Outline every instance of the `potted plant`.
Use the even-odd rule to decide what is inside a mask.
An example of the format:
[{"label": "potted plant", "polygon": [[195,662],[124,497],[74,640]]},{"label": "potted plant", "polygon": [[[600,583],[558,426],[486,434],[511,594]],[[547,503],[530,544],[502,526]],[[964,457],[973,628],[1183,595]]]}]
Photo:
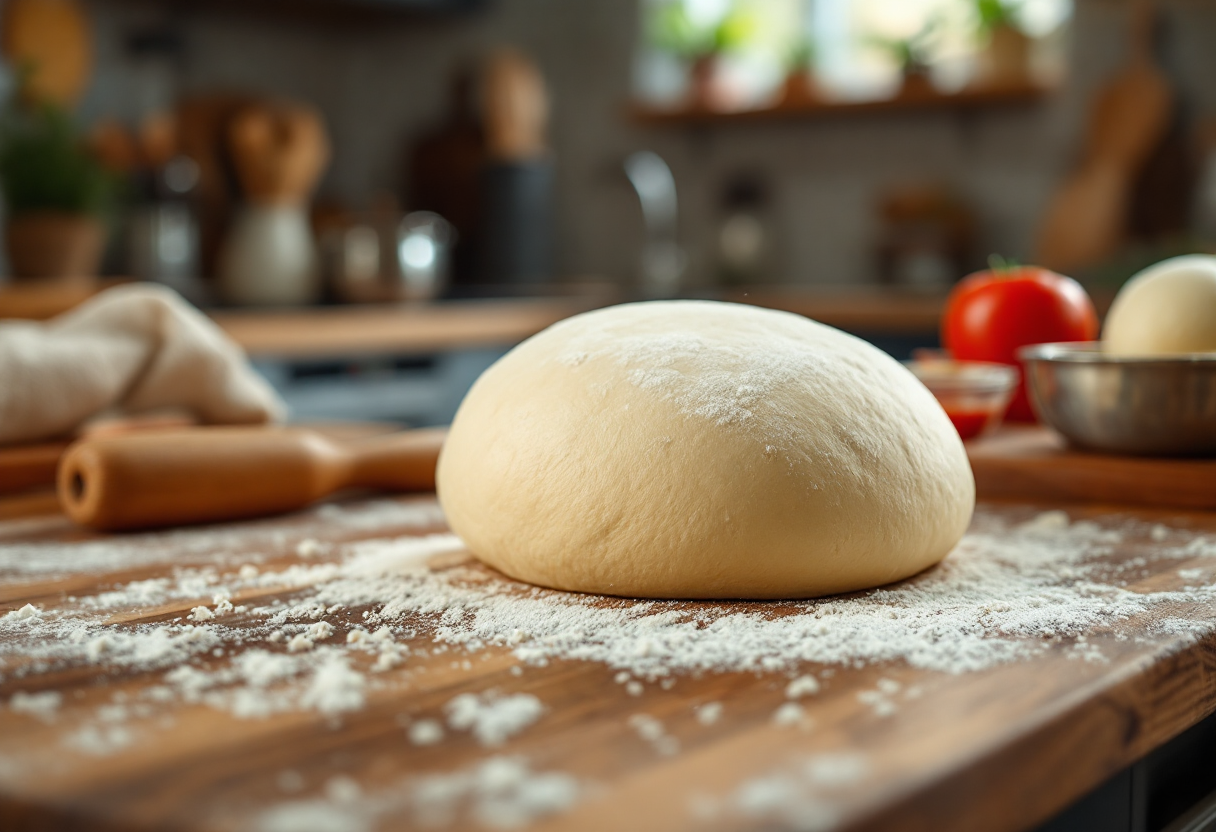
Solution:
[{"label": "potted plant", "polygon": [[1031,40],[1019,27],[1017,17],[1022,0],[974,0],[974,10],[977,23],[977,36],[981,44],[977,57],[978,65],[977,79],[986,86],[1017,86],[1025,84],[1028,80]]},{"label": "potted plant", "polygon": [[25,107],[14,105],[0,122],[0,191],[3,195],[6,214],[5,240],[11,269],[15,277],[41,278],[95,276],[105,244],[104,212],[114,188],[111,176],[85,145],[67,114],[49,103]]},{"label": "potted plant", "polygon": [[935,91],[931,79],[931,68],[932,52],[941,24],[940,18],[932,17],[916,32],[908,37],[895,39],[879,37],[869,38],[871,45],[886,52],[893,58],[901,73],[901,86],[898,93],[898,98],[921,98],[933,95]]},{"label": "potted plant", "polygon": [[780,97],[781,106],[796,108],[817,101],[819,97],[813,69],[814,55],[814,45],[809,38],[803,37],[796,42],[790,52],[787,60],[786,73]]},{"label": "potted plant", "polygon": [[734,4],[719,20],[712,22],[698,22],[689,15],[684,3],[676,1],[657,6],[651,25],[651,40],[658,48],[690,61],[690,80],[689,105],[695,109],[721,110],[729,107],[729,93],[722,88],[719,69],[720,55],[745,45],[751,38],[756,25],[752,16]]}]

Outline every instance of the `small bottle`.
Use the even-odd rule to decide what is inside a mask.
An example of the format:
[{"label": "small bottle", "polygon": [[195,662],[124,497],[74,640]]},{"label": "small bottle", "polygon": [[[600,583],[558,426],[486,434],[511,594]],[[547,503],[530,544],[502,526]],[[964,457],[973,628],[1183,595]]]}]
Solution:
[{"label": "small bottle", "polygon": [[738,175],[728,181],[722,196],[723,216],[718,228],[716,243],[719,278],[722,284],[728,286],[748,286],[772,281],[771,268],[772,233],[767,217],[767,195],[763,182],[755,175]]}]

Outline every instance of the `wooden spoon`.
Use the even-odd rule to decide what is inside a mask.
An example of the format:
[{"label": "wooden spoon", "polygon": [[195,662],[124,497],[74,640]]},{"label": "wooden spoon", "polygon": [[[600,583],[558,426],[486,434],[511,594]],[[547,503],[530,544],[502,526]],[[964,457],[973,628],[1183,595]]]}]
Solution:
[{"label": "wooden spoon", "polygon": [[1154,8],[1151,0],[1136,0],[1132,3],[1130,35],[1131,55],[1128,65],[1099,92],[1091,111],[1080,164],[1063,182],[1047,211],[1037,248],[1036,260],[1042,265],[1064,273],[1093,265],[1114,254],[1123,237],[1135,178],[1168,127],[1173,98],[1166,77],[1153,61],[1151,43]]},{"label": "wooden spoon", "polygon": [[428,491],[434,488],[436,462],[446,433],[443,429],[412,430],[350,443],[338,443],[313,430],[294,428],[208,427],[84,439],[67,450],[58,470],[58,491],[64,511],[76,522],[96,529],[112,531],[236,519],[295,510],[341,489],[358,487],[400,491]]},{"label": "wooden spoon", "polygon": [[239,179],[250,203],[275,205],[280,204],[295,205],[304,204],[328,161],[329,147],[322,119],[316,111],[306,107],[277,105],[249,107],[235,117],[229,131],[229,140]]},{"label": "wooden spoon", "polygon": [[482,104],[487,149],[490,157],[504,161],[523,161],[545,155],[546,150],[545,137],[549,111],[549,105],[543,78],[535,64],[525,56],[515,51],[503,49],[492,53],[486,63],[483,79]]},{"label": "wooden spoon", "polygon": [[0,46],[13,68],[30,72],[21,91],[24,96],[38,102],[51,102],[70,109],[80,98],[88,84],[92,63],[93,51],[90,27],[82,7],[76,0],[9,0],[0,4]]}]

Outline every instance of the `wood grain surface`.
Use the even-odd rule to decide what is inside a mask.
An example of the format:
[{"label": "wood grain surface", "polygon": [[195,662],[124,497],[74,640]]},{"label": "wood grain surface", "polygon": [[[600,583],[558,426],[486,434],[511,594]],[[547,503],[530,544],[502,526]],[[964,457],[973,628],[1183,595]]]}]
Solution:
[{"label": "wood grain surface", "polygon": [[580,298],[551,298],[532,300],[497,300],[373,307],[331,308],[269,314],[262,312],[216,312],[212,316],[216,323],[251,355],[296,358],[426,352],[514,344],[569,316],[605,304]]},{"label": "wood grain surface", "polygon": [[[555,830],[785,829],[796,822],[699,818],[690,808],[698,795],[724,795],[752,778],[796,765],[801,755],[838,752],[863,754],[868,763],[865,778],[832,792],[833,827],[851,830],[1019,830],[1031,827],[1216,708],[1216,640],[1210,627],[1215,611],[1179,601],[1168,614],[1196,624],[1194,632],[1152,630],[1150,621],[1131,620],[1135,639],[1098,629],[1088,636],[1106,660],[1079,661],[1067,640],[1055,641],[1035,658],[959,675],[918,670],[900,662],[860,667],[838,666],[819,694],[801,701],[814,725],[808,730],[773,723],[788,673],[712,673],[677,676],[669,690],[652,683],[633,696],[608,667],[587,660],[521,666],[507,647],[488,647],[463,662],[460,655],[413,653],[406,666],[377,676],[364,707],[336,718],[298,711],[244,720],[200,703],[166,702],[125,724],[137,740],[103,757],[82,754],[65,744],[64,735],[94,721],[115,701],[138,702],[163,683],[164,670],[137,671],[103,663],[52,667],[12,660],[0,669],[0,702],[11,702],[15,692],[60,691],[64,703],[51,721],[0,707],[0,828],[7,830],[257,830],[260,814],[284,802],[321,796],[334,776],[348,777],[387,808],[365,829],[411,829],[411,816],[391,810],[391,797],[403,778],[466,768],[491,754],[465,733],[423,748],[407,742],[403,722],[442,715],[444,704],[463,691],[531,692],[548,708],[542,718],[494,753],[525,756],[537,770],[566,772],[596,784],[578,804],[534,827]],[[0,575],[0,615],[28,603],[60,610],[85,607],[89,597],[120,584],[210,569],[225,572],[256,552],[261,569],[284,568],[300,560],[293,542],[306,533],[328,543],[444,531],[430,497],[403,501],[433,518],[426,524],[325,525],[317,511],[258,522],[259,538],[241,547],[199,547],[208,529],[140,540],[146,559],[120,568]],[[0,523],[0,547],[37,542],[85,547],[97,539],[54,517]],[[1213,569],[1198,558],[1140,567],[1126,588],[1136,593],[1181,587],[1180,568],[1201,568],[1211,581]],[[190,598],[116,611],[110,621],[127,628],[173,620],[208,598]],[[1180,536],[1216,533],[1216,515],[1142,510],[1133,516],[1147,522],[1167,521]],[[858,697],[884,678],[924,693],[881,715]],[[680,744],[679,754],[663,755],[628,726],[636,713],[658,717]],[[1156,544],[1131,534],[1104,556],[1112,565],[1134,563]],[[1131,516],[1092,506],[1069,513],[1107,527],[1125,527]],[[242,593],[233,603],[291,602],[293,590],[279,587]],[[253,647],[283,650],[252,634],[248,642],[203,663],[219,668]],[[464,553],[436,557],[431,568],[487,571]],[[696,720],[694,707],[712,700],[725,704],[722,720],[707,726]],[[988,514],[1020,520],[1035,514],[1025,506],[987,506]],[[343,611],[334,643],[366,607]],[[256,622],[233,614],[224,623],[239,630]],[[420,629],[410,646],[431,645],[431,634]],[[307,829],[333,829],[321,813]]]},{"label": "wood grain surface", "polygon": [[1216,458],[1183,459],[1107,455],[1072,448],[1057,434],[1047,428],[1007,427],[990,436],[966,443],[980,499],[1044,500],[1154,506],[1209,510],[1216,509]]}]

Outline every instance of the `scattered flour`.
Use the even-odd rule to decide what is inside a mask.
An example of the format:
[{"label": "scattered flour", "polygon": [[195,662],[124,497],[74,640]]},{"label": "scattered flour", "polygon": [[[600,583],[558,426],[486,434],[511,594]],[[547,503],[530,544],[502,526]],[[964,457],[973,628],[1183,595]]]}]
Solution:
[{"label": "scattered flour", "polygon": [[572,776],[554,772],[533,772],[525,760],[517,757],[493,756],[472,767],[455,772],[408,779],[391,788],[369,794],[342,787],[333,789],[334,779],[327,785],[325,798],[287,802],[261,814],[249,828],[253,832],[369,832],[378,826],[381,819],[405,816],[421,827],[443,827],[458,824],[503,829],[515,829],[569,808],[577,802],[585,787]]},{"label": "scattered flour", "polygon": [[287,644],[287,648],[289,652],[298,652],[310,650],[314,647],[314,643],[305,633],[297,633]]},{"label": "scattered flour", "polygon": [[532,695],[522,693],[499,697],[492,693],[481,694],[463,693],[449,701],[445,707],[448,726],[454,730],[469,730],[483,746],[500,746],[533,723],[542,715],[545,709],[539,699]]},{"label": "scattered flour", "polygon": [[888,696],[892,696],[900,692],[902,686],[898,681],[886,678],[880,678],[876,683],[876,687],[879,692]]},{"label": "scattered flour", "polygon": [[327,716],[335,716],[343,712],[359,710],[364,706],[366,680],[364,676],[350,668],[346,657],[342,655],[330,655],[316,668],[308,685],[298,703],[305,709],[313,709]]},{"label": "scattered flour", "polygon": [[327,549],[320,541],[312,538],[308,538],[299,542],[296,547],[296,552],[299,556],[307,558],[314,557],[324,554]]},{"label": "scattered flour", "polygon": [[803,675],[791,681],[785,688],[785,694],[786,698],[793,700],[818,693],[821,687],[819,681],[814,677],[810,675]]},{"label": "scattered flour", "polygon": [[328,621],[320,621],[310,626],[307,632],[309,637],[313,642],[322,641],[331,637],[335,631],[333,626]]},{"label": "scattered flour", "polygon": [[135,734],[123,725],[88,725],[64,737],[64,745],[91,756],[101,757],[112,755],[125,749],[135,743]]},{"label": "scattered flour", "polygon": [[724,710],[724,705],[720,702],[711,702],[700,705],[696,710],[696,718],[699,723],[706,726],[712,725],[718,722]]},{"label": "scattered flour", "polygon": [[[375,530],[399,529],[398,534],[443,525],[442,511],[432,501],[384,499],[353,505],[325,504],[292,516],[290,526],[277,518],[168,531],[111,536],[98,540],[72,543],[38,542],[0,543],[0,576],[33,578],[62,574],[96,574],[164,563],[176,564],[230,562],[235,565],[248,562],[250,549],[262,548],[289,551],[303,538]],[[28,522],[16,521],[3,526],[17,534]],[[67,519],[57,519],[51,528],[70,529]]]},{"label": "scattered flour", "polygon": [[28,603],[17,610],[11,611],[5,614],[4,619],[7,622],[16,622],[27,621],[38,618],[41,614],[39,609]]},{"label": "scattered flour", "polygon": [[[903,690],[903,686],[893,679],[879,679],[874,685],[874,691],[857,691],[857,701],[869,706],[876,716],[893,716],[900,706],[895,703],[895,697]],[[905,697],[912,699],[919,697],[919,691],[915,690],[905,691]]]},{"label": "scattered flour", "polygon": [[358,783],[350,777],[342,776],[336,776],[328,780],[325,785],[325,793],[328,799],[337,803],[352,803],[361,797],[362,791]]},{"label": "scattered flour", "polygon": [[[1123,589],[1116,567],[1102,560],[1122,534],[1086,521],[1071,523],[1064,512],[1047,512],[1022,524],[1010,525],[981,511],[972,530],[941,566],[901,584],[848,596],[809,601],[756,604],[684,604],[656,601],[610,601],[529,587],[492,576],[475,567],[430,572],[414,555],[420,542],[416,538],[356,544],[342,569],[314,587],[318,604],[372,605],[367,623],[430,621],[436,640],[476,650],[487,643],[509,647],[522,661],[542,665],[553,659],[597,660],[630,675],[617,680],[655,679],[679,672],[793,670],[809,662],[844,664],[902,661],[921,668],[957,674],[1036,655],[1054,641],[1093,631],[1110,631],[1133,617],[1162,632],[1176,620],[1158,615],[1178,603],[1205,604],[1216,597],[1213,587],[1146,593]],[[1216,542],[1197,538],[1178,550],[1160,552],[1161,557],[1216,556]],[[526,641],[515,638],[520,630],[530,634]]]},{"label": "scattered flour", "polygon": [[46,722],[53,721],[62,702],[62,695],[54,691],[47,691],[35,693],[28,693],[19,690],[10,697],[8,705],[13,712],[35,716]]},{"label": "scattered flour", "polygon": [[[821,682],[806,673],[808,664],[855,666],[891,662],[956,674],[1032,657],[1063,640],[1079,660],[1102,661],[1102,638],[1199,638],[1216,626],[1216,588],[1202,584],[1213,571],[1188,562],[1171,589],[1150,592],[1128,589],[1155,561],[1216,558],[1216,540],[1126,521],[1116,530],[1051,511],[1014,523],[981,509],[968,535],[940,566],[901,584],[843,597],[776,603],[682,603],[598,598],[528,587],[456,558],[429,568],[431,557],[464,551],[454,535],[393,536],[336,545],[308,563],[248,563],[250,540],[290,556],[298,544],[269,523],[202,533],[116,537],[94,544],[0,544],[0,578],[68,570],[76,552],[87,570],[135,570],[163,556],[167,539],[188,551],[169,576],[113,584],[98,594],[65,600],[59,607],[26,605],[0,617],[0,681],[8,683],[64,667],[92,667],[97,673],[166,671],[161,684],[148,689],[149,702],[187,701],[253,720],[292,710],[311,710],[333,719],[364,707],[370,691],[414,670],[403,658],[445,653],[461,667],[490,645],[509,652],[526,666],[564,660],[603,662],[629,694],[642,693],[643,681],[668,683],[675,675],[730,671],[787,673],[790,723],[801,698],[814,695]],[[452,730],[469,730],[483,745],[498,746],[536,721],[545,709],[534,696],[463,693],[449,703],[444,716]],[[352,532],[421,527],[439,520],[433,507],[388,502],[365,513],[323,506],[304,535],[321,535],[323,522]],[[67,735],[64,744],[89,754],[116,753],[151,732],[101,718]],[[913,692],[884,677],[860,699],[879,716],[891,714]],[[655,718],[639,713],[630,726],[661,754],[674,753],[680,745]],[[125,624],[131,610],[176,602],[191,614],[172,620]],[[434,720],[419,720],[407,728],[411,744],[441,742],[445,729]],[[1116,542],[1142,540],[1137,556],[1117,563],[1105,558]],[[722,704],[707,703],[695,713],[702,726],[716,723]],[[762,805],[769,784],[738,800],[740,805]],[[13,696],[8,706],[27,713],[54,714],[51,706],[17,706]],[[46,556],[45,571],[24,564]]]},{"label": "scattered flour", "polygon": [[811,725],[803,707],[794,702],[785,702],[774,711],[772,718],[773,723],[779,726],[799,727],[806,728]]},{"label": "scattered flour", "polygon": [[667,733],[661,721],[648,714],[634,714],[629,719],[629,724],[637,733],[640,738],[650,743],[656,752],[664,756],[673,756],[678,753],[680,745],[677,739]]},{"label": "scattered flour", "polygon": [[411,743],[417,746],[425,746],[437,744],[444,739],[444,731],[441,723],[435,720],[419,720],[408,727],[408,736]]},{"label": "scattered flour", "polygon": [[480,825],[499,828],[519,828],[539,818],[570,808],[577,800],[581,791],[577,779],[562,773],[533,773],[522,759],[515,757],[491,757],[470,770],[452,774],[428,776],[415,781],[409,791],[415,818],[423,825],[445,825],[457,820],[460,807],[471,800],[471,818]]},{"label": "scattered flour", "polygon": [[762,776],[746,781],[725,798],[701,794],[695,796],[691,807],[692,813],[705,820],[732,818],[780,824],[809,832],[831,829],[837,824],[838,813],[832,806],[833,793],[856,786],[864,781],[868,768],[863,756],[841,753],[817,755],[792,762]]}]

